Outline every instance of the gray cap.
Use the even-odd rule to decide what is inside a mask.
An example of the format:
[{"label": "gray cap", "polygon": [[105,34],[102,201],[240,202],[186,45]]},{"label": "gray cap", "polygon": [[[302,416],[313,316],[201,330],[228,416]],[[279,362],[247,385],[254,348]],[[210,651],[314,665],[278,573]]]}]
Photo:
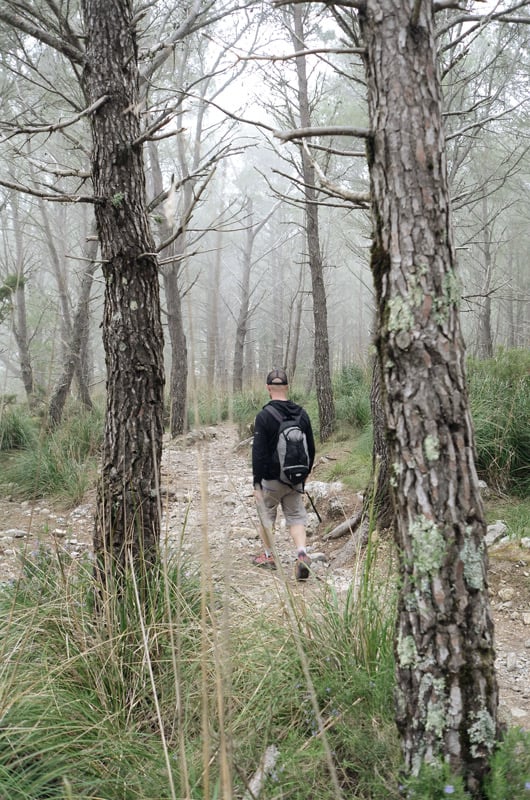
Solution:
[{"label": "gray cap", "polygon": [[266,385],[288,385],[288,379],[285,370],[281,369],[274,369],[268,373],[266,381]]}]

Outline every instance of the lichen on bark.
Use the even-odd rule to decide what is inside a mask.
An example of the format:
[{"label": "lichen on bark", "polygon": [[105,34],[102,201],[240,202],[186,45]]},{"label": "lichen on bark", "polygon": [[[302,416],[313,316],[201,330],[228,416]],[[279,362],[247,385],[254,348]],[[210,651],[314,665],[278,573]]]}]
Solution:
[{"label": "lichen on bark", "polygon": [[418,516],[410,526],[409,532],[411,539],[415,573],[422,578],[428,576],[440,569],[446,556],[447,548],[446,540],[435,523],[423,516]]}]

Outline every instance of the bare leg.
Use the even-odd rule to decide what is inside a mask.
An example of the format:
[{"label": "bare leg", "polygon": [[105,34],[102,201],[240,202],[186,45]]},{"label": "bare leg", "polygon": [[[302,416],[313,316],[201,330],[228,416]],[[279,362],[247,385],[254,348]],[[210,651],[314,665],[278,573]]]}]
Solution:
[{"label": "bare leg", "polygon": [[271,525],[269,515],[264,503],[262,490],[259,488],[255,488],[254,493],[259,520],[260,523],[259,528],[260,537],[264,546],[267,551],[272,552],[274,543],[273,526]]},{"label": "bare leg", "polygon": [[290,533],[297,551],[306,546],[306,531],[304,525],[298,523],[290,526]]}]

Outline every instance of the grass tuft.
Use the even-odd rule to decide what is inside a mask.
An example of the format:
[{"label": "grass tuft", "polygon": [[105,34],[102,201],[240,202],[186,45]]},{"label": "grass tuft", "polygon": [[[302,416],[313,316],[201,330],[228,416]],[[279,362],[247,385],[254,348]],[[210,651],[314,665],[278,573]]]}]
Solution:
[{"label": "grass tuft", "polygon": [[500,351],[495,358],[484,361],[469,361],[469,378],[471,411],[475,430],[476,462],[478,472],[492,489],[524,497],[530,494],[530,385],[530,352],[518,351]]}]

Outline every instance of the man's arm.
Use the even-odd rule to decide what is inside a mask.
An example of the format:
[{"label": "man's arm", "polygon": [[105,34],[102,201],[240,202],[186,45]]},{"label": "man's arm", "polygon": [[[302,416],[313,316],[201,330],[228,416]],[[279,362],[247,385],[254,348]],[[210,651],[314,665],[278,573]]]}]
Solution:
[{"label": "man's arm", "polygon": [[315,443],[314,436],[310,419],[306,411],[307,425],[306,436],[307,440],[309,460],[310,472],[312,469],[316,452],[316,448]]},{"label": "man's arm", "polygon": [[267,461],[268,457],[267,436],[263,419],[260,412],[255,419],[253,443],[252,448],[252,458],[253,480],[254,487],[261,487],[261,482],[266,472]]}]

